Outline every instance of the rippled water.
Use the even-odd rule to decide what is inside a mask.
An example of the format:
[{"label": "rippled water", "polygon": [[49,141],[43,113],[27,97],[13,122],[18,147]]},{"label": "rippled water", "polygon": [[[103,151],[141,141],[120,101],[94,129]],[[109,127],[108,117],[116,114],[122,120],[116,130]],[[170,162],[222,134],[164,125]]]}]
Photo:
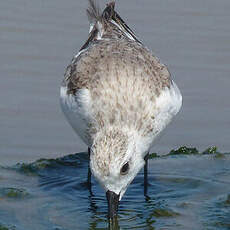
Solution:
[{"label": "rippled water", "polygon": [[[230,155],[207,154],[209,155],[179,155],[155,158],[150,161],[148,196],[144,196],[143,179],[143,172],[139,173],[121,201],[119,208],[118,229],[172,229],[177,230],[192,229],[227,230],[230,226]],[[79,229],[108,229],[107,214],[107,202],[104,193],[94,179],[91,192],[86,184],[88,163],[87,154],[80,153],[55,160],[40,160],[32,164],[22,164],[9,168],[0,168],[0,224],[4,224],[10,227],[15,226],[17,230],[38,229],[74,230]]]}]

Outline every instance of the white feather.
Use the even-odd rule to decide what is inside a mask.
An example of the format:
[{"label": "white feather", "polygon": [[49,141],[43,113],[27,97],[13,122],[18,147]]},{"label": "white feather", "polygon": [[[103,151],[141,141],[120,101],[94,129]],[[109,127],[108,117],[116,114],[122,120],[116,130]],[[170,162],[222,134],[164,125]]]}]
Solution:
[{"label": "white feather", "polygon": [[71,94],[67,94],[67,88],[66,86],[62,86],[60,92],[60,101],[61,107],[63,112],[67,118],[70,124],[74,130],[82,139],[89,147],[92,143],[90,139],[87,134],[87,130],[89,121],[91,119],[90,108],[89,108],[91,103],[90,94],[88,90],[86,89],[80,89],[75,96]]}]

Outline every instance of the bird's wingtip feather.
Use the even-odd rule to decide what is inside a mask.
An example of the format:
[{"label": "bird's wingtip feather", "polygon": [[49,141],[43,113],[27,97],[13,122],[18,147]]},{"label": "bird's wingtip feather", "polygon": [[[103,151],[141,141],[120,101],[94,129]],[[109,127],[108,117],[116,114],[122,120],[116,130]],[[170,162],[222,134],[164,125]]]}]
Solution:
[{"label": "bird's wingtip feather", "polygon": [[86,11],[87,11],[87,15],[90,22],[90,23],[97,22],[99,20],[100,20],[102,12],[101,14],[101,10],[100,7],[96,0],[88,0],[89,4],[89,5]]},{"label": "bird's wingtip feather", "polygon": [[86,11],[87,11],[88,18],[90,22],[90,23],[94,23],[98,21],[100,21],[104,18],[109,17],[113,14],[115,7],[115,0],[113,0],[106,4],[106,8],[104,9],[103,14],[100,7],[97,1],[95,0],[88,0],[89,4],[89,6]]}]

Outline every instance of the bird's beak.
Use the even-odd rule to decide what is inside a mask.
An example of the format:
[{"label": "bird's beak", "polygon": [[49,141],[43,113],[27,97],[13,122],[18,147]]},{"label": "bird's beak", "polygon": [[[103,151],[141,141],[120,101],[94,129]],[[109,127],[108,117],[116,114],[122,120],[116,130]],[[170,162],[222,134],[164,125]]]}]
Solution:
[{"label": "bird's beak", "polygon": [[109,219],[113,219],[117,216],[119,201],[120,194],[117,195],[117,194],[113,192],[108,190],[106,193],[106,195],[108,203],[108,217]]}]

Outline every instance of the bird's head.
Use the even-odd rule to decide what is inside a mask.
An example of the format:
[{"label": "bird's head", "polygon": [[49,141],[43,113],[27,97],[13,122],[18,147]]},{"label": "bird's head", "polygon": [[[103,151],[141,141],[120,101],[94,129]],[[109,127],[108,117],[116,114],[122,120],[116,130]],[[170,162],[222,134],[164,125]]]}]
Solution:
[{"label": "bird's head", "polygon": [[91,170],[95,177],[99,182],[105,190],[108,202],[108,215],[111,219],[117,215],[117,211],[119,202],[124,194],[129,184],[130,184],[144,164],[144,154],[135,142],[135,137],[123,131],[119,130],[106,130],[97,134],[95,138],[91,149],[90,164]]}]

